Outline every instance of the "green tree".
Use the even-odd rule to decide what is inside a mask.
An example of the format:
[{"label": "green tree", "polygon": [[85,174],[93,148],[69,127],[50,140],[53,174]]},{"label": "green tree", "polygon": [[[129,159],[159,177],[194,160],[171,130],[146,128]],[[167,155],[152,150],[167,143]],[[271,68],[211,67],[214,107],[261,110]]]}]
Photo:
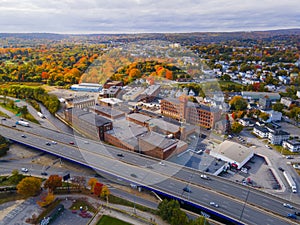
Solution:
[{"label": "green tree", "polygon": [[272,109],[275,111],[282,112],[284,107],[284,105],[282,103],[278,102],[276,102],[276,103],[272,105]]},{"label": "green tree", "polygon": [[243,127],[240,123],[236,122],[234,122],[231,126],[231,131],[236,134],[240,133],[243,129]]},{"label": "green tree", "polygon": [[226,74],[225,74],[221,76],[220,79],[221,80],[226,81],[230,81],[231,79],[230,75]]},{"label": "green tree", "polygon": [[248,104],[247,101],[248,100],[243,99],[242,96],[234,96],[229,102],[230,105],[232,109],[239,110],[237,111],[244,110],[246,109]]},{"label": "green tree", "polygon": [[25,178],[21,180],[17,186],[17,192],[25,196],[33,196],[37,195],[40,191],[41,185],[41,179],[33,177],[25,177]]}]

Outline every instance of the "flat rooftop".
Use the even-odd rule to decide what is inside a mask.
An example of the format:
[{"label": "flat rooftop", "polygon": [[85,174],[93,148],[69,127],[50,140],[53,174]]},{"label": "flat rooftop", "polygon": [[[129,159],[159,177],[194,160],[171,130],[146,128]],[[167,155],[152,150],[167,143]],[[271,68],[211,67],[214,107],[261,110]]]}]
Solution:
[{"label": "flat rooftop", "polygon": [[153,118],[150,117],[139,113],[131,113],[133,114],[128,114],[127,117],[129,118],[137,121],[143,123]]},{"label": "flat rooftop", "polygon": [[154,132],[147,132],[149,133],[140,136],[139,139],[140,139],[151,144],[151,145],[156,146],[162,149],[164,149],[168,148],[172,146],[178,142],[178,140],[174,139],[170,139],[165,137],[167,136]]},{"label": "flat rooftop", "polygon": [[180,126],[175,125],[171,123],[165,121],[161,119],[154,118],[146,122],[150,125],[148,126],[155,126],[162,130],[169,131],[167,132],[175,133],[179,131],[180,130]]}]

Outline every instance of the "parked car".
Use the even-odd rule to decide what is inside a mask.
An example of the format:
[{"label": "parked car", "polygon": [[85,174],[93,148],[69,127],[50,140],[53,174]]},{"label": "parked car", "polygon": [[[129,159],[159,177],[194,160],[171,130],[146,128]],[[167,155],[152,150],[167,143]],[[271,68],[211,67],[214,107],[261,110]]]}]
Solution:
[{"label": "parked car", "polygon": [[283,173],[284,171],[284,169],[282,167],[278,167],[278,170],[282,171]]},{"label": "parked car", "polygon": [[271,149],[272,149],[269,145],[265,145],[266,148]]},{"label": "parked car", "polygon": [[285,159],[293,159],[293,157],[289,155],[285,157],[287,158]]}]

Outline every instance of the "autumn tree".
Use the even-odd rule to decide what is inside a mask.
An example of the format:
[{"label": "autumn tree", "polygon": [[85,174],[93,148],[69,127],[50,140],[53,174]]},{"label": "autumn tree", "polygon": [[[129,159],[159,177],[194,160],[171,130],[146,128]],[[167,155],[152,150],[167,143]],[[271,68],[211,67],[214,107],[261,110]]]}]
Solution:
[{"label": "autumn tree", "polygon": [[103,184],[102,184],[98,182],[97,182],[94,187],[94,193],[96,196],[100,196],[102,191]]},{"label": "autumn tree", "polygon": [[94,192],[94,188],[96,184],[98,181],[96,178],[90,178],[88,182],[88,185],[90,188],[92,194]]},{"label": "autumn tree", "polygon": [[240,133],[243,129],[243,127],[240,123],[236,122],[234,122],[231,126],[231,131],[236,134]]},{"label": "autumn tree", "polygon": [[58,175],[50,175],[50,177],[45,181],[44,186],[44,187],[49,189],[50,192],[53,192],[57,187],[61,187],[62,185],[62,177]]},{"label": "autumn tree", "polygon": [[276,102],[276,103],[272,105],[272,109],[275,111],[282,112],[284,108],[284,105],[282,103],[278,102]]},{"label": "autumn tree", "polygon": [[101,196],[102,198],[106,198],[107,203],[108,205],[108,198],[110,194],[110,191],[106,185],[103,185],[102,188],[101,192]]},{"label": "autumn tree", "polygon": [[259,119],[260,117],[263,121],[267,121],[269,118],[270,117],[268,113],[262,112],[261,112],[259,116]]},{"label": "autumn tree", "polygon": [[33,177],[27,177],[23,179],[22,179],[17,186],[17,192],[22,195],[27,196],[34,196],[38,194],[40,190],[42,182],[41,183],[41,179]]},{"label": "autumn tree", "polygon": [[55,197],[53,193],[52,192],[48,192],[46,196],[41,197],[41,201],[37,201],[37,204],[42,207],[48,206],[50,204],[54,201]]}]

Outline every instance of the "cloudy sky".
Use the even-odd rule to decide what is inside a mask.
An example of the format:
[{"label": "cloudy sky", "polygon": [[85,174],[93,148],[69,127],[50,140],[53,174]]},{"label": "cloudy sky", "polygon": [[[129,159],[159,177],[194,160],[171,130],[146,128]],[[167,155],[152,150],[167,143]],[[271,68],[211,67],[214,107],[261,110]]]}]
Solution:
[{"label": "cloudy sky", "polygon": [[67,33],[126,33],[149,32],[178,32],[211,31],[248,31],[287,28],[300,28],[300,5],[299,0],[105,0],[0,0],[0,32],[44,32]]}]

